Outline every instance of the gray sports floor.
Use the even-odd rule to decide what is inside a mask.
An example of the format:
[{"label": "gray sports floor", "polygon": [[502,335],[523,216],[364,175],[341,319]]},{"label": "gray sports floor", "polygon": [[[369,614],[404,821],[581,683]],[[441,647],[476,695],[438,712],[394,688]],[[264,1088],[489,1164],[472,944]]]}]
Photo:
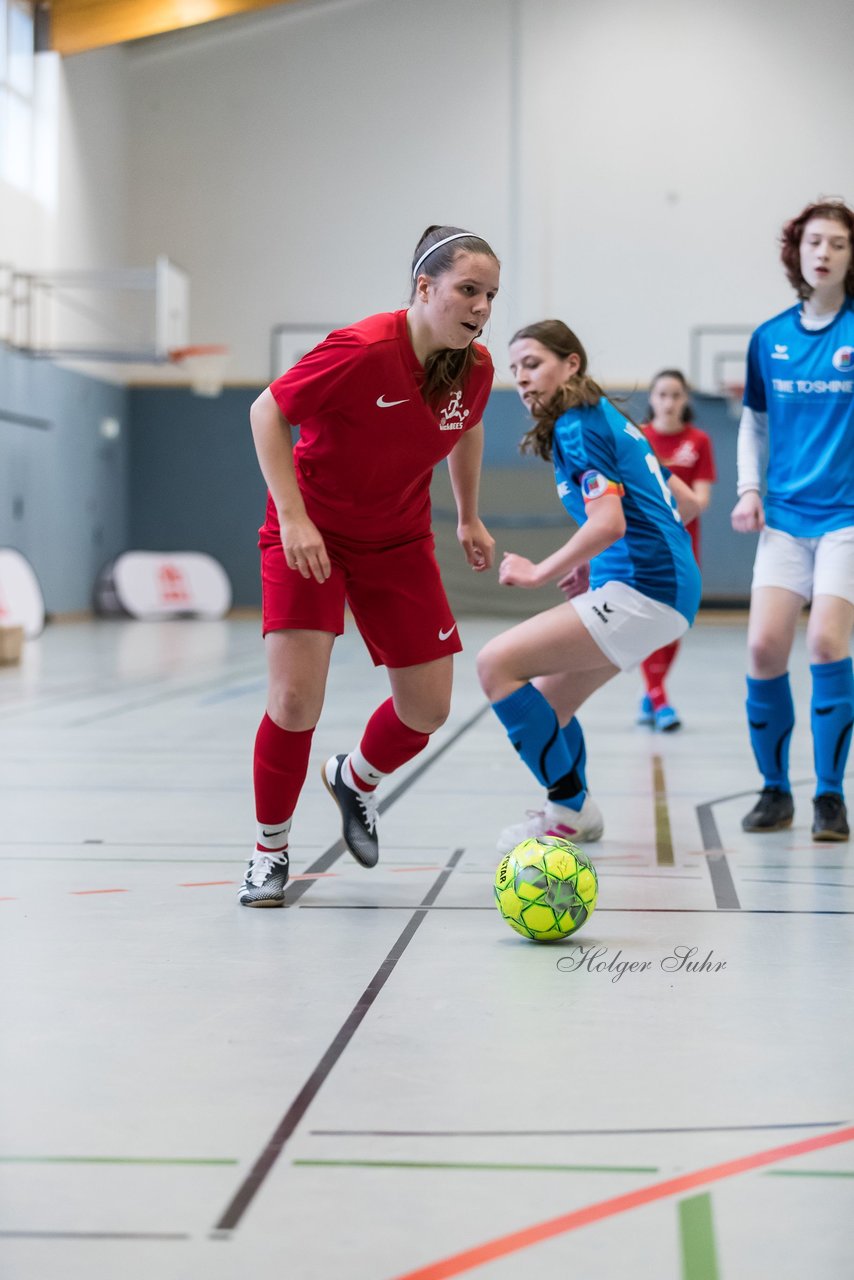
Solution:
[{"label": "gray sports floor", "polygon": [[[757,785],[743,718],[744,619],[707,616],[688,638],[670,684],[686,728],[662,737],[633,726],[639,681],[622,675],[584,709],[591,786],[606,816],[605,839],[593,847],[601,892],[594,918],[567,944],[532,945],[509,930],[492,905],[496,831],[535,803],[538,793],[485,706],[472,671],[477,648],[501,623],[466,621],[451,720],[420,759],[385,784],[381,865],[368,873],[340,851],[336,811],[318,778],[325,756],[350,747],[387,687],[352,632],[340,641],[292,843],[295,873],[285,911],[247,911],[235,899],[252,834],[251,745],[263,702],[263,658],[257,622],[56,625],[28,647],[22,668],[0,668],[0,1081],[0,1274],[4,1280],[315,1280],[435,1280],[447,1276],[598,1280],[841,1280],[854,1274],[854,870],[850,846],[811,844],[807,666],[801,633],[791,669],[800,718],[792,749],[797,812],[791,832],[746,838],[738,825]],[[700,970],[676,967],[686,947]]]}]

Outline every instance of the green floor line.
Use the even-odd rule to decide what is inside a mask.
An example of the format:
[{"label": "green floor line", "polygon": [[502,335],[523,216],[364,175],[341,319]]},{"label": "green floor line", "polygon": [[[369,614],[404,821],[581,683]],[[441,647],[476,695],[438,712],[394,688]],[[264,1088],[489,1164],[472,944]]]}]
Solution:
[{"label": "green floor line", "polygon": [[171,1158],[137,1157],[85,1156],[36,1156],[0,1155],[0,1163],[74,1164],[145,1165],[190,1166],[233,1166],[239,1163],[238,1159],[224,1158]]},{"label": "green floor line", "polygon": [[373,1160],[295,1159],[292,1164],[302,1166],[420,1169],[510,1171],[578,1172],[633,1173],[657,1173],[659,1169],[653,1166],[621,1166],[542,1164],[418,1161]]},{"label": "green floor line", "polygon": [[719,1280],[710,1194],[704,1193],[681,1200],[678,1205],[682,1260],[682,1280]]},{"label": "green floor line", "polygon": [[831,1178],[854,1178],[854,1171],[832,1171],[809,1170],[773,1170],[767,1172],[765,1176],[784,1177],[808,1177]]}]

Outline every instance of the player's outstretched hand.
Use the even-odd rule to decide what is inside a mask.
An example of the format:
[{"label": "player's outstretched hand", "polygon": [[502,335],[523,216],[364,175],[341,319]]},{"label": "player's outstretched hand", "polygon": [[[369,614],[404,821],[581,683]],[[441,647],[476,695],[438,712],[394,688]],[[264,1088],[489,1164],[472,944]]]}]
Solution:
[{"label": "player's outstretched hand", "polygon": [[590,567],[589,562],[584,562],[558,580],[558,586],[567,601],[589,590],[590,577]]},{"label": "player's outstretched hand", "polygon": [[286,562],[289,568],[298,571],[305,580],[312,577],[321,584],[331,576],[331,566],[321,533],[307,516],[302,516],[280,521],[281,540]]},{"label": "player's outstretched hand", "polygon": [[541,585],[537,579],[537,566],[530,560],[514,553],[505,552],[499,568],[499,580],[502,585],[531,588]]},{"label": "player's outstretched hand", "polygon": [[754,490],[750,490],[743,494],[732,511],[731,516],[732,527],[736,532],[747,533],[760,532],[765,526],[765,521],[763,504],[759,493]]},{"label": "player's outstretched hand", "polygon": [[458,526],[458,537],[468,564],[477,572],[482,572],[492,567],[494,560],[495,541],[479,519],[468,524]]}]

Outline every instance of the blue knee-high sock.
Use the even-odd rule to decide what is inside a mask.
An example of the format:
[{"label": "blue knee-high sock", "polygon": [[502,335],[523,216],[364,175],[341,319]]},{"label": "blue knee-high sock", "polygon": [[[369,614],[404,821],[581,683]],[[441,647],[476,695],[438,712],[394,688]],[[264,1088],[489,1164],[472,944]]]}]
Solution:
[{"label": "blue knee-high sock", "polygon": [[572,760],[554,711],[543,695],[532,684],[526,684],[512,694],[494,703],[492,708],[504,727],[512,744],[541,785],[547,788],[571,771]]},{"label": "blue knee-high sock", "polygon": [[549,798],[578,812],[582,808],[587,792],[586,767],[586,747],[582,727],[574,716],[561,732],[567,747],[571,763],[569,773],[554,783],[549,789]]},{"label": "blue knee-high sock", "polygon": [[746,704],[751,743],[758,767],[764,778],[765,786],[790,791],[788,769],[790,740],[796,716],[787,672],[780,676],[770,679],[747,678],[748,694]]},{"label": "blue knee-high sock", "polygon": [[854,716],[854,672],[851,657],[835,662],[811,665],[812,682],[811,721],[817,782],[816,795],[832,792],[842,794],[844,774],[850,746]]}]

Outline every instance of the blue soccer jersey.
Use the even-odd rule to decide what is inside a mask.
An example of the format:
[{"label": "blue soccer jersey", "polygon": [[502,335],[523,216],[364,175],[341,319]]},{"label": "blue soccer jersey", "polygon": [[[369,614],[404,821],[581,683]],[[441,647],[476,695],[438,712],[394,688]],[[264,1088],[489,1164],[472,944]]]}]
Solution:
[{"label": "blue soccer jersey", "polygon": [[769,439],[765,512],[767,525],[798,537],[813,537],[854,524],[854,302],[849,298],[833,321],[821,330],[806,330],[800,320],[800,304],[765,322],[752,335],[748,352],[744,404],[756,412],[768,413]]},{"label": "blue soccer jersey", "polygon": [[585,504],[610,491],[621,495],[627,530],[623,537],[591,561],[591,588],[609,581],[622,581],[649,597],[678,610],[691,624],[700,602],[701,581],[688,536],[667,483],[665,473],[642,432],[603,398],[597,406],[571,409],[558,418],[553,435],[553,456],[559,497],[572,518],[580,525],[586,519]]}]

